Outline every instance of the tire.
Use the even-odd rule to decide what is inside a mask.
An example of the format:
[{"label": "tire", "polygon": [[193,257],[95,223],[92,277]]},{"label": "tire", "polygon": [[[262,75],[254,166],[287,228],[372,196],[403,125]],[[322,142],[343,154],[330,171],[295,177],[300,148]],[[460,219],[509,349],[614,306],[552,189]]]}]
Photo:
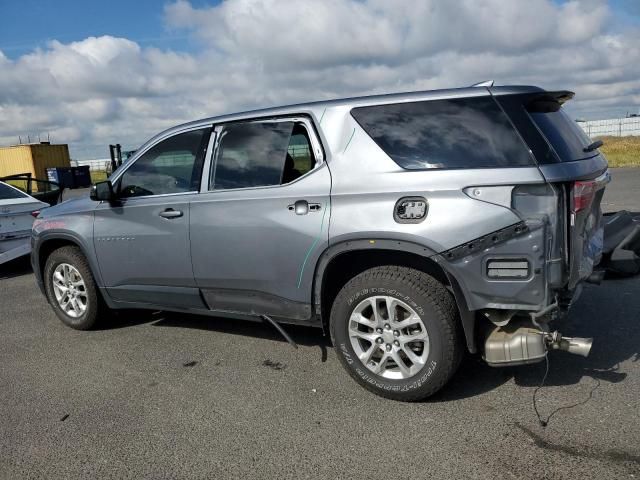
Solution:
[{"label": "tire", "polygon": [[[463,352],[457,309],[453,297],[442,284],[424,272],[404,267],[384,266],[369,269],[354,277],[341,289],[332,306],[330,320],[331,337],[339,359],[346,370],[360,385],[380,396],[401,401],[418,401],[433,395],[445,385],[455,372],[461,361]],[[390,321],[389,310],[395,312]],[[376,305],[377,316],[372,309]]]},{"label": "tire", "polygon": [[[44,280],[45,290],[48,301],[61,321],[69,327],[79,330],[88,330],[94,327],[100,318],[106,312],[107,308],[97,290],[94,279],[87,261],[78,247],[72,246],[66,246],[53,251],[47,259],[44,270]],[[60,302],[58,298],[62,293],[61,287],[68,290],[73,289],[72,297],[62,297]],[[62,278],[68,273],[69,284],[65,287]],[[67,304],[68,311],[63,308],[65,298],[72,299]],[[84,288],[78,282],[78,275],[82,283]],[[76,303],[72,302],[75,297]]]}]

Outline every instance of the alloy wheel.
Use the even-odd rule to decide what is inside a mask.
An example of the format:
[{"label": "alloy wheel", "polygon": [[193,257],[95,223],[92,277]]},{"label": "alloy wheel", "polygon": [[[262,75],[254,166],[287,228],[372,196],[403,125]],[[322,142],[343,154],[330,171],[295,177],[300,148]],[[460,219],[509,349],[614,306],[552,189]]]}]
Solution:
[{"label": "alloy wheel", "polygon": [[353,311],[350,317],[348,330],[351,345],[362,364],[375,374],[388,379],[404,380],[412,377],[420,371],[426,362],[429,354],[429,337],[425,326],[421,318],[412,307],[399,299],[389,296],[372,296],[360,302]]},{"label": "alloy wheel", "polygon": [[66,263],[62,263],[55,267],[53,274],[52,283],[55,296],[57,302],[62,311],[71,318],[77,318],[83,315],[87,308],[88,302],[88,296],[85,283],[79,271],[72,265]]}]

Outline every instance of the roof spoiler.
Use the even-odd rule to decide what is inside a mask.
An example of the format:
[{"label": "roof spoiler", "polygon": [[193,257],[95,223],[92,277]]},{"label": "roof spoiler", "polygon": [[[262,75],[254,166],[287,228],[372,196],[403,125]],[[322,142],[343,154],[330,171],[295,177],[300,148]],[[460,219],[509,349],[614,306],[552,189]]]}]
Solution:
[{"label": "roof spoiler", "polygon": [[527,98],[525,102],[526,110],[532,113],[548,113],[558,111],[563,104],[574,97],[575,93],[570,91],[563,91],[541,92]]},{"label": "roof spoiler", "polygon": [[529,102],[553,102],[557,103],[561,105],[570,100],[575,96],[574,92],[566,90],[559,91],[545,91],[529,96]]},{"label": "roof spoiler", "polygon": [[540,100],[544,99],[549,101],[549,100],[558,102],[561,105],[570,100],[575,96],[574,92],[566,90],[560,91],[554,91],[541,93],[540,96],[535,98],[535,100]]}]

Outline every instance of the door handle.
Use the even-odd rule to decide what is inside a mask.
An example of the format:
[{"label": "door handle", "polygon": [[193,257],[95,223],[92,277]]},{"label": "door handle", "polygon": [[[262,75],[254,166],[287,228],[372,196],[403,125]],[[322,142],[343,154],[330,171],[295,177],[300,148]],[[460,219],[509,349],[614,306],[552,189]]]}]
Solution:
[{"label": "door handle", "polygon": [[169,208],[159,213],[161,217],[169,219],[181,217],[183,216],[183,212],[179,210],[175,210],[171,208]]},{"label": "door handle", "polygon": [[321,205],[317,203],[309,203],[305,200],[299,200],[294,203],[288,206],[288,211],[294,211],[298,215],[304,215],[311,211],[313,212],[321,210]]},{"label": "door handle", "polygon": [[296,215],[304,215],[308,213],[309,209],[309,203],[305,200],[298,200],[293,204],[288,206],[288,210],[291,211],[295,211]]}]

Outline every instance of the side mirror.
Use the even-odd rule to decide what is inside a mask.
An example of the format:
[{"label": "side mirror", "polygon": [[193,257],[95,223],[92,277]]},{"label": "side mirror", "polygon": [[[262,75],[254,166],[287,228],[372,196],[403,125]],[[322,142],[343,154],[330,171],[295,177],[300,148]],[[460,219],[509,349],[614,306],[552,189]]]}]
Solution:
[{"label": "side mirror", "polygon": [[115,200],[115,195],[111,181],[107,180],[107,181],[98,182],[91,187],[90,196],[91,200],[98,201],[104,201],[111,202]]}]

